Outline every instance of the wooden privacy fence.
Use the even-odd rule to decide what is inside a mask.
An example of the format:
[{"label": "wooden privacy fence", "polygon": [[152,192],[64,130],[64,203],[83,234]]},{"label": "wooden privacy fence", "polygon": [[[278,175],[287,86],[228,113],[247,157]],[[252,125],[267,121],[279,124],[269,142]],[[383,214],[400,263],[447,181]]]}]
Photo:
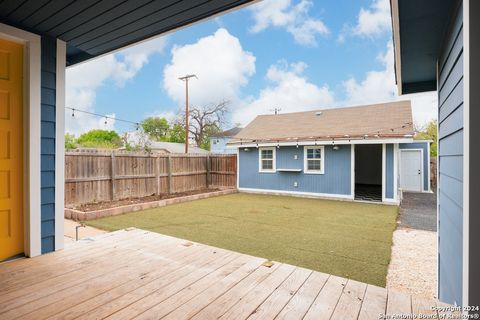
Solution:
[{"label": "wooden privacy fence", "polygon": [[237,167],[236,155],[165,154],[146,154],[119,152],[75,151],[67,151],[65,157],[65,205],[74,205],[103,201],[120,200],[128,198],[143,197],[153,195],[169,194],[192,191],[196,191],[208,188],[235,188]]}]

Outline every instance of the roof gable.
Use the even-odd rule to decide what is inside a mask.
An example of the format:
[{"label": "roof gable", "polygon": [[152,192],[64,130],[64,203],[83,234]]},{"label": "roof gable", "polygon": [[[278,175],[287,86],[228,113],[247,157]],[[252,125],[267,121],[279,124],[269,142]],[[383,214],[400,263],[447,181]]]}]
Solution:
[{"label": "roof gable", "polygon": [[410,136],[414,134],[411,106],[410,101],[400,101],[371,105],[330,109],[274,115],[259,115],[234,138],[243,141],[288,140],[302,140],[348,138],[363,138],[367,137],[386,138]]}]

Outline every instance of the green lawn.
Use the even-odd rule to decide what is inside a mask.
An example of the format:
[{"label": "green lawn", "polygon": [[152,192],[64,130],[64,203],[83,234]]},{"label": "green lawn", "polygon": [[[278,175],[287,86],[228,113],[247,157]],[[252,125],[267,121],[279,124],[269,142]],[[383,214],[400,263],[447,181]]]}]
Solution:
[{"label": "green lawn", "polygon": [[391,254],[392,236],[398,211],[396,206],[379,205],[349,202],[238,193],[231,195],[206,199],[86,222],[90,226],[112,231],[129,227],[135,227],[253,255],[308,268],[381,286],[385,286],[387,270]]}]

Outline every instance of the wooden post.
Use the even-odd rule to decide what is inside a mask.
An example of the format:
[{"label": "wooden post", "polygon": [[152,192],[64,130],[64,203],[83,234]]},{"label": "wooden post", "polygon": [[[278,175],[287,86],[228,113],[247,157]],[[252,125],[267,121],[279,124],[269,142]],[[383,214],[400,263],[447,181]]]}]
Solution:
[{"label": "wooden post", "polygon": [[159,169],[160,164],[160,160],[158,154],[157,157],[155,159],[155,166],[156,184],[156,194],[157,196],[160,195],[160,167]]},{"label": "wooden post", "polygon": [[170,194],[172,193],[172,171],[171,158],[169,155],[167,158],[167,172],[168,176],[167,183],[167,193]]},{"label": "wooden post", "polygon": [[116,169],[116,165],[115,154],[113,151],[111,154],[111,184],[112,200],[115,200],[116,198],[116,188],[115,183]]},{"label": "wooden post", "polygon": [[206,166],[206,184],[207,190],[211,184],[211,160],[210,155],[207,155],[206,160],[207,161]]}]

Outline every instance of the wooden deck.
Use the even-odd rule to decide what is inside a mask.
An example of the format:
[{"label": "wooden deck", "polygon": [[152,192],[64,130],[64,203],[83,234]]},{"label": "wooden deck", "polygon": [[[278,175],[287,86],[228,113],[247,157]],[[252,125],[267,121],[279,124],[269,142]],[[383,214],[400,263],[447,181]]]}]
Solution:
[{"label": "wooden deck", "polygon": [[93,241],[80,241],[61,251],[30,259],[26,259],[0,264],[0,319],[133,319],[304,319],[378,319],[381,314],[416,313],[431,314],[435,302],[417,298],[358,282],[277,262],[271,263],[263,259],[137,229],[131,229],[100,235]]}]

